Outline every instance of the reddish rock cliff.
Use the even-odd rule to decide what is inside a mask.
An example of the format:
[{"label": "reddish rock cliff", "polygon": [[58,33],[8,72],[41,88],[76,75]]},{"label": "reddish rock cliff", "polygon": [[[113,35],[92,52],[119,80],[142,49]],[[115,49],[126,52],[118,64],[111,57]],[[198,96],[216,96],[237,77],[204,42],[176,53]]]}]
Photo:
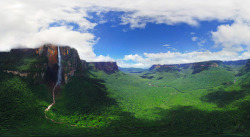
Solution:
[{"label": "reddish rock cliff", "polygon": [[[0,70],[7,73],[10,73],[24,77],[31,77],[36,81],[43,82],[47,82],[51,84],[52,86],[57,81],[58,63],[58,46],[56,45],[50,44],[46,44],[36,49],[13,49],[9,52],[1,52],[0,55],[2,55],[0,58],[0,65],[1,69]],[[60,46],[60,49],[62,61],[62,69],[63,73],[62,74],[63,82],[67,83],[70,77],[74,75],[76,71],[82,71],[87,68],[86,66],[86,62],[80,60],[78,53],[76,50],[67,46]]]},{"label": "reddish rock cliff", "polygon": [[60,48],[62,60],[62,65],[63,75],[65,83],[67,83],[70,77],[74,75],[76,71],[82,71],[82,64],[78,54],[77,50],[76,50],[73,48],[71,48],[67,46],[61,46]]},{"label": "reddish rock cliff", "polygon": [[46,56],[48,58],[48,62],[47,62],[49,67],[54,67],[52,66],[58,63],[58,46],[50,44],[45,44],[47,45],[44,45],[37,49],[34,50],[36,50],[36,54],[37,54],[41,56]]},{"label": "reddish rock cliff", "polygon": [[118,71],[118,67],[116,63],[117,62],[88,62],[88,64],[89,68],[95,71],[99,71],[97,70],[103,71],[108,74],[114,73],[114,72]]},{"label": "reddish rock cliff", "polygon": [[[82,66],[81,61],[78,54],[77,50],[73,49],[75,48],[71,48],[68,46],[60,46],[60,49],[62,61],[62,69],[63,73],[62,74],[63,82],[67,83],[70,77],[74,75],[75,71],[80,71],[82,70]],[[37,49],[36,48],[36,53],[40,55],[41,56],[46,56],[48,59],[48,65],[47,74],[51,76],[53,81],[55,82],[53,77],[57,77],[58,65],[58,46],[50,44],[47,44],[43,46]]]}]

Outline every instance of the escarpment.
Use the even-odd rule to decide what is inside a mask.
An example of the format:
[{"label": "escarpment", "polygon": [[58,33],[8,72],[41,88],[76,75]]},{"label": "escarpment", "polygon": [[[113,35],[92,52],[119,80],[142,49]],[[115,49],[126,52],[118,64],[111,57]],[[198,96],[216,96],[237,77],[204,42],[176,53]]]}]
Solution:
[{"label": "escarpment", "polygon": [[[58,45],[48,44],[47,44],[35,49],[13,49],[9,52],[1,52],[0,63],[1,69],[3,72],[10,73],[23,77],[29,77],[33,79],[34,83],[47,83],[51,85],[55,84],[57,80],[58,66]],[[62,59],[62,72],[63,70],[62,77],[62,82],[63,82],[67,83],[70,77],[74,75],[75,71],[81,71],[82,69],[82,64],[78,54],[76,50],[67,46],[60,46],[60,50]]]},{"label": "escarpment", "polygon": [[[54,85],[58,78],[58,45],[49,44],[45,44],[37,48],[33,49],[29,48],[23,49],[13,49],[9,52],[0,52],[0,71],[23,77],[28,77],[32,78],[34,83],[47,83],[50,85]],[[68,46],[60,46],[60,50],[62,70],[62,83],[68,83],[70,77],[74,76],[76,72],[82,73],[90,70],[99,71],[103,71],[106,73],[110,74],[118,71],[118,67],[116,62],[86,62],[85,60],[81,60],[76,49],[72,48]]]},{"label": "escarpment", "polygon": [[108,74],[114,73],[119,70],[117,65],[116,62],[88,62],[87,64],[89,68],[95,71],[103,71]]},{"label": "escarpment", "polygon": [[182,69],[186,69],[191,68],[192,70],[192,74],[196,74],[201,72],[210,68],[214,68],[223,67],[227,65],[237,65],[241,66],[246,64],[246,69],[248,64],[250,64],[249,61],[247,62],[247,60],[240,60],[238,61],[224,61],[226,62],[218,61],[208,61],[192,63],[180,64],[161,65],[160,64],[156,65],[152,65],[149,69],[149,71],[167,72],[173,72],[180,71]]}]

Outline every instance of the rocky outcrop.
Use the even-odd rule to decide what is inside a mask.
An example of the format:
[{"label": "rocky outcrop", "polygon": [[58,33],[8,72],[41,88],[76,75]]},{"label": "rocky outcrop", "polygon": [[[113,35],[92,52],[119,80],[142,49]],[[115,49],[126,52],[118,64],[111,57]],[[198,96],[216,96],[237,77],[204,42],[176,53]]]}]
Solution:
[{"label": "rocky outcrop", "polygon": [[[45,44],[38,48],[34,49],[13,49],[9,52],[1,52],[0,55],[2,55],[0,58],[0,70],[7,70],[3,72],[10,73],[24,77],[30,77],[34,79],[34,81],[39,83],[44,82],[50,83],[48,84],[53,85],[57,82],[58,64],[58,45],[49,44]],[[86,71],[90,68],[95,71],[101,70],[109,74],[116,72],[118,69],[116,62],[87,62],[84,60],[80,60],[77,50],[68,46],[60,46],[60,51],[62,62],[61,61],[62,69],[62,83],[67,83],[71,77],[75,75],[77,71],[81,74]]]},{"label": "rocky outcrop", "polygon": [[3,72],[15,74],[13,75],[17,75],[21,77],[26,77],[30,74],[26,72],[13,71],[11,70],[3,70]]},{"label": "rocky outcrop", "polygon": [[211,67],[219,67],[219,66],[221,63],[221,61],[207,61],[205,62],[190,63],[184,64],[178,64],[162,65],[152,65],[149,69],[149,71],[167,72],[177,72],[181,70],[179,69],[183,69],[192,68],[193,70],[193,74],[195,74],[203,71]]},{"label": "rocky outcrop", "polygon": [[[70,77],[74,75],[76,71],[80,71],[82,70],[82,66],[81,61],[78,54],[77,50],[73,49],[75,48],[71,48],[68,46],[60,46],[60,50],[62,61],[62,77],[63,82],[67,83]],[[47,44],[35,50],[37,51],[35,53],[41,56],[45,56],[49,59],[48,60],[47,77],[54,82],[57,80],[58,62],[58,47],[57,45]]]},{"label": "rocky outcrop", "polygon": [[154,71],[163,72],[178,71],[181,71],[179,69],[180,65],[153,65],[148,69],[151,71],[156,70]]},{"label": "rocky outcrop", "polygon": [[44,45],[37,49],[35,49],[36,53],[37,54],[41,56],[46,56],[48,59],[48,67],[52,67],[51,68],[55,66],[58,62],[58,49],[57,51],[58,46],[50,44],[45,44],[47,45]]},{"label": "rocky outcrop", "polygon": [[85,60],[81,60],[82,70],[82,71],[86,71],[88,68],[88,64]]},{"label": "rocky outcrop", "polygon": [[116,62],[89,62],[87,63],[89,68],[90,69],[96,71],[103,71],[108,74],[110,74],[114,73],[119,70],[117,65]]},{"label": "rocky outcrop", "polygon": [[[9,52],[1,52],[0,55],[2,55],[0,58],[0,64],[1,70],[7,73],[11,73],[15,75],[18,75],[22,77],[30,77],[34,79],[34,81],[44,82],[48,82],[52,85],[57,81],[58,63],[58,45],[49,44],[45,44],[38,48],[34,49],[13,49]],[[63,73],[62,74],[63,82],[67,83],[70,77],[74,75],[76,71],[82,71],[82,70],[87,68],[86,63],[82,64],[84,62],[80,60],[77,50],[73,49],[68,46],[60,46],[60,51],[62,59],[62,69]]]},{"label": "rocky outcrop", "polygon": [[207,70],[212,67],[220,67],[218,66],[222,64],[222,62],[220,61],[205,61],[207,62],[203,62],[195,63],[193,67],[193,71],[192,74],[200,73],[201,72],[205,70]]},{"label": "rocky outcrop", "polygon": [[24,49],[11,49],[11,51],[10,52],[14,54],[35,54],[36,53],[36,49],[26,48]]},{"label": "rocky outcrop", "polygon": [[46,65],[44,69],[46,69],[45,81],[52,85],[54,85],[54,82],[55,84],[57,80],[58,64],[58,46],[50,44],[46,44],[36,49],[35,50],[37,55],[44,57],[46,57],[47,58]]},{"label": "rocky outcrop", "polygon": [[71,48],[67,46],[61,46],[60,49],[62,60],[62,66],[64,82],[67,83],[70,77],[74,75],[76,71],[82,71],[82,63],[79,57],[77,50],[76,50],[73,48]]}]

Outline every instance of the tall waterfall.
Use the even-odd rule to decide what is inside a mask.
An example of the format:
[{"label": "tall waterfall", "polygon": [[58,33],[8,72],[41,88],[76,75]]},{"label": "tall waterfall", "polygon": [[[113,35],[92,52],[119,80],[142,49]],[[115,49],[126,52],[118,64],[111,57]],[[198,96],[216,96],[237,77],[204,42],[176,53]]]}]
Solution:
[{"label": "tall waterfall", "polygon": [[60,48],[58,45],[58,65],[59,67],[57,77],[58,75],[58,77],[57,81],[56,86],[61,84],[61,78],[62,80],[61,72],[62,74],[61,61],[61,57]]},{"label": "tall waterfall", "polygon": [[[55,90],[57,86],[61,84],[62,76],[61,77],[62,72],[61,61],[61,55],[59,45],[58,48],[58,63],[59,69],[58,67],[57,81],[54,87],[52,92],[53,100],[52,104],[49,105],[45,110],[45,112],[48,111],[49,111],[49,110],[55,103]],[[47,118],[46,113],[45,114],[46,119]]]}]

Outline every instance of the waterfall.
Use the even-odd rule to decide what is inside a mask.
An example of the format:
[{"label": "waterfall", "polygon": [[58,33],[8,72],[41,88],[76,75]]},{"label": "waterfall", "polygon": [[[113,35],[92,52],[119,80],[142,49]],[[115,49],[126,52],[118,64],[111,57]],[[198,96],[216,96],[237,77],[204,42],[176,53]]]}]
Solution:
[{"label": "waterfall", "polygon": [[58,65],[59,67],[57,77],[58,75],[58,77],[57,81],[56,86],[61,84],[61,79],[62,79],[61,75],[62,71],[61,64],[61,55],[59,45],[58,47]]},{"label": "waterfall", "polygon": [[[62,75],[61,61],[61,55],[59,45],[58,47],[58,67],[59,65],[57,76],[57,81],[53,89],[52,93],[53,99],[53,103],[48,106],[45,110],[45,112],[49,110],[55,103],[55,90],[57,86],[61,84],[61,80],[62,78],[61,73]],[[45,116],[47,119],[46,113]]]}]

